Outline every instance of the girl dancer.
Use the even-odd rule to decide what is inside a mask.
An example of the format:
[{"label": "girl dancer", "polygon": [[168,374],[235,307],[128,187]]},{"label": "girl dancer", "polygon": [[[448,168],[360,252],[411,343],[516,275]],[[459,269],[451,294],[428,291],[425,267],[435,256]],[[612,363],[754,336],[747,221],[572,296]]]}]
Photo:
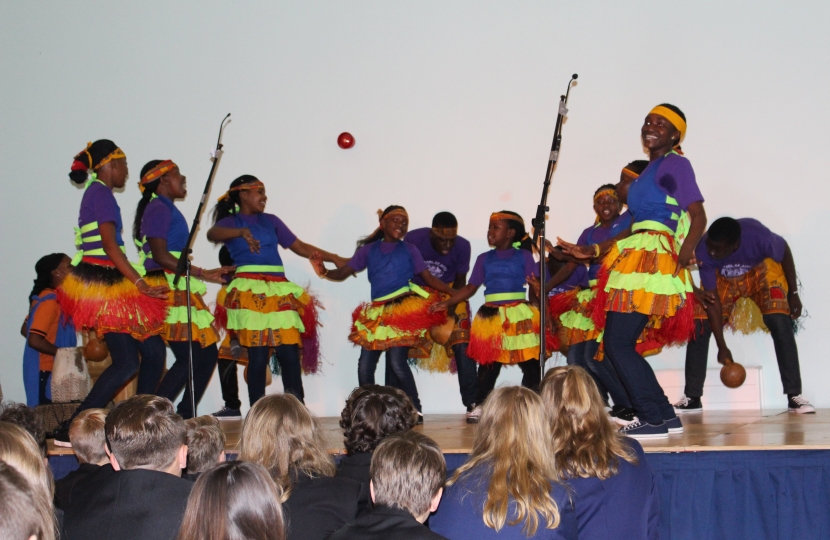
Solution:
[{"label": "girl dancer", "polygon": [[[658,382],[651,367],[636,348],[638,338],[648,324],[661,344],[677,344],[687,342],[692,335],[694,309],[691,279],[686,267],[696,263],[694,251],[705,227],[706,219],[702,197],[689,161],[676,151],[686,132],[685,115],[675,106],[664,104],[654,108],[648,115],[641,130],[642,141],[650,156],[650,164],[628,188],[627,201],[633,219],[629,237],[624,235],[588,246],[579,246],[560,241],[564,251],[582,259],[595,258],[606,252],[598,278],[598,293],[593,305],[593,319],[599,328],[604,328],[603,340],[605,351],[617,372],[637,413],[637,420],[622,428],[626,434],[638,438],[661,438],[684,429]],[[675,236],[682,211],[687,211],[690,219],[689,231],[679,250]]]},{"label": "girl dancer", "polygon": [[408,214],[402,206],[390,206],[383,211],[379,211],[380,225],[371,235],[357,242],[358,249],[345,266],[336,270],[326,270],[320,256],[315,255],[311,260],[319,275],[335,281],[342,281],[354,273],[367,269],[371,288],[372,302],[360,305],[353,313],[353,325],[349,339],[361,348],[358,366],[359,385],[374,384],[375,369],[382,351],[387,351],[387,359],[394,376],[387,375],[388,383],[404,391],[420,413],[421,406],[415,381],[407,360],[409,348],[419,343],[430,327],[447,322],[445,313],[430,313],[430,307],[439,299],[410,281],[417,275],[421,277],[428,286],[442,293],[452,294],[454,290],[429,272],[418,249],[413,245],[402,241],[408,230]]},{"label": "girl dancer", "polygon": [[[251,406],[265,394],[266,371],[270,355],[269,348],[275,348],[285,392],[294,394],[302,403],[304,397],[301,372],[316,373],[319,365],[319,345],[317,341],[317,300],[301,287],[287,280],[278,247],[287,248],[305,259],[318,250],[323,259],[339,266],[345,265],[345,259],[319,249],[302,241],[275,215],[264,213],[267,200],[263,183],[253,175],[243,175],[232,182],[227,193],[220,198],[214,210],[214,225],[206,234],[210,241],[225,244],[237,266],[235,277],[228,286],[224,304],[227,311],[227,329],[235,333],[240,345],[248,348],[248,392]],[[302,364],[299,352],[302,343]]]},{"label": "girl dancer", "polygon": [[[103,408],[121,387],[139,371],[137,393],[142,394],[154,393],[161,377],[165,356],[164,342],[160,337],[167,310],[167,287],[149,285],[127,259],[121,234],[122,226],[121,213],[112,191],[125,185],[128,175],[125,153],[110,140],[100,140],[90,144],[75,156],[70,175],[73,182],[84,185],[85,189],[81,204],[76,239],[79,249],[70,272],[56,292],[62,311],[73,318],[76,328],[93,330],[104,337],[113,362],[99,377],[87,397],[78,408],[73,416],[89,408]],[[71,418],[55,432],[55,444],[69,447],[68,428]]]},{"label": "girl dancer", "polygon": [[24,386],[29,407],[51,403],[51,390],[50,385],[52,368],[58,348],[77,346],[77,336],[74,326],[58,304],[55,291],[70,271],[70,258],[62,253],[54,253],[43,257],[34,265],[37,275],[30,296],[30,310],[24,326],[24,335],[27,339],[23,360]]},{"label": "girl dancer", "polygon": [[[189,367],[189,348],[187,332],[187,304],[185,279],[181,278],[173,292],[173,277],[189,235],[187,222],[174,203],[174,199],[182,199],[187,195],[186,178],[175,163],[169,160],[152,160],[143,167],[139,184],[142,196],[136,211],[133,234],[147,273],[145,280],[151,285],[171,287],[168,296],[168,312],[162,335],[176,359],[159,386],[157,394],[173,401],[185,386],[185,392],[177,412],[184,418],[192,418],[190,388],[187,384]],[[199,403],[217,362],[217,336],[212,326],[213,318],[202,296],[207,290],[200,278],[221,284],[221,275],[229,270],[225,268],[206,270],[193,266],[191,270],[191,309],[195,403]]]},{"label": "girl dancer", "polygon": [[[538,279],[538,267],[531,254],[531,242],[526,233],[523,219],[515,212],[501,211],[491,215],[487,234],[488,242],[494,249],[478,256],[468,284],[453,294],[447,301],[438,304],[432,309],[442,310],[472,297],[481,285],[485,285],[485,303],[478,311],[472,324],[468,355],[479,363],[477,404],[482,404],[495,386],[502,364],[518,365],[523,373],[522,386],[538,391],[541,375],[539,358],[540,330],[539,300],[536,291],[531,288],[529,302],[526,298],[525,285],[529,280]],[[547,350],[552,351],[556,348],[550,332],[546,330]]]}]

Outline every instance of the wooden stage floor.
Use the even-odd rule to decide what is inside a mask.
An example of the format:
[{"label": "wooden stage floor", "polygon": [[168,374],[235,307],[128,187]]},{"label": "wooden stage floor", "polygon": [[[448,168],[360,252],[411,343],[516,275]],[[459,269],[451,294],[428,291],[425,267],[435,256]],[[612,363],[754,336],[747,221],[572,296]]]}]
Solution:
[{"label": "wooden stage floor", "polygon": [[[646,452],[682,452],[760,450],[830,450],[830,409],[818,410],[816,414],[798,415],[780,409],[765,411],[709,411],[680,415],[686,429],[683,434],[671,436],[667,439],[641,442]],[[469,453],[477,426],[465,423],[464,415],[425,415],[425,425],[414,428],[437,441],[445,453]],[[342,431],[338,424],[339,418],[325,417],[320,419],[325,431],[330,450],[333,454],[344,453]],[[227,438],[226,452],[236,453],[242,424],[241,420],[222,421],[222,426]],[[73,453],[70,448],[54,447],[53,440],[48,440],[49,455],[68,455]]]}]

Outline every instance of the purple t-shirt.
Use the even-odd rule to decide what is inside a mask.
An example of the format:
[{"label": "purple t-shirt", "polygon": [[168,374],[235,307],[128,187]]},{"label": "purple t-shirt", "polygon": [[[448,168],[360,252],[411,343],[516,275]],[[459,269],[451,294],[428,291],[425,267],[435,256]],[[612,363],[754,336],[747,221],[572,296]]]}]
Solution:
[{"label": "purple t-shirt", "polygon": [[[366,270],[369,252],[374,243],[370,243],[357,249],[353,256],[347,264],[350,268],[356,272],[360,272]],[[414,274],[416,275],[428,269],[420,252],[417,247],[407,241],[403,243],[409,253],[412,260]],[[397,246],[397,242],[390,242],[380,241],[380,252],[383,254],[389,254],[393,252]]]},{"label": "purple t-shirt", "polygon": [[708,290],[716,290],[717,270],[724,277],[740,277],[768,258],[780,263],[784,259],[787,242],[780,236],[772,232],[760,222],[751,218],[737,219],[741,227],[740,245],[736,251],[723,259],[715,260],[709,255],[706,245],[708,234],[704,234],[695,251],[700,273],[700,278],[703,289]]},{"label": "purple t-shirt", "polygon": [[[243,226],[249,226],[258,225],[260,219],[264,219],[266,224],[273,226],[277,234],[278,245],[284,248],[289,248],[297,239],[296,235],[275,215],[263,213],[250,215],[240,214],[223,218],[217,222],[216,226],[228,228],[238,228],[237,217],[241,222]],[[238,237],[224,242],[237,266],[256,265],[282,265],[282,261],[277,249],[261,249],[259,253],[252,253],[245,238]]]},{"label": "purple t-shirt", "polygon": [[[704,201],[702,194],[696,182],[696,177],[690,162],[687,158],[675,153],[670,153],[660,161],[656,174],[656,184],[661,191],[675,199],[682,210],[688,210],[689,205],[695,202]],[[653,162],[652,161],[640,176],[644,175]]]},{"label": "purple t-shirt", "polygon": [[[120,210],[113,193],[108,187],[99,181],[95,181],[90,184],[83,195],[79,213],[79,227],[95,222],[101,224],[110,222],[115,224],[116,240],[119,247],[124,245],[121,233],[123,227]],[[103,248],[101,240],[92,242],[83,242],[84,251]],[[83,236],[97,236],[101,233],[97,232],[84,233]],[[98,258],[107,259],[106,255]]]},{"label": "purple t-shirt", "polygon": [[[449,254],[443,256],[433,248],[430,236],[431,228],[420,228],[407,233],[404,240],[418,248],[430,273],[439,280],[451,285],[455,280],[457,274],[465,275],[469,272],[471,256],[471,246],[469,241],[460,236],[456,237],[455,243]],[[419,285],[426,285],[423,279],[417,275],[412,281]]]},{"label": "purple t-shirt", "polygon": [[[629,227],[631,223],[631,215],[627,210],[620,215],[615,220],[610,227],[603,227],[598,224],[595,224],[585,229],[577,241],[577,245],[587,246],[603,242],[616,236],[621,232]],[[596,261],[588,268],[588,280],[595,280],[601,267],[601,261]]]},{"label": "purple t-shirt", "polygon": [[[147,204],[141,223],[141,232],[142,238],[161,238],[167,241],[167,250],[171,252],[179,252],[186,246],[189,230],[185,218],[175,206],[173,202],[164,196],[159,195]],[[145,261],[145,269],[150,271],[162,268],[153,260],[149,243],[145,243],[142,250],[148,255]]]},{"label": "purple t-shirt", "polygon": [[[484,266],[486,257],[489,252],[485,252],[477,257],[475,264],[474,264],[469,283],[478,287],[484,284],[485,279]],[[521,249],[520,251],[524,259],[524,269],[526,278],[539,276],[539,264],[534,260],[532,255],[529,251]],[[493,250],[498,258],[503,259],[511,257],[515,248],[509,248],[505,250]]]},{"label": "purple t-shirt", "polygon": [[580,264],[566,280],[551,290],[548,294],[551,297],[574,289],[575,288],[580,287],[584,288],[588,286],[588,271],[585,265]]}]

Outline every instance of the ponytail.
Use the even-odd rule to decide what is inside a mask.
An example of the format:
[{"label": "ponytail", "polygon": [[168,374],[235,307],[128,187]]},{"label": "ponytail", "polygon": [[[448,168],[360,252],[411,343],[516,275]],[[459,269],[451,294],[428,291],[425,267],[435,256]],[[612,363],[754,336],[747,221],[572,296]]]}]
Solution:
[{"label": "ponytail", "polygon": [[219,221],[230,216],[235,215],[239,212],[240,196],[241,189],[234,189],[247,184],[256,183],[260,183],[259,179],[252,175],[242,175],[234,180],[230,185],[228,190],[218,201],[214,208],[212,217],[214,226]]},{"label": "ponytail", "polygon": [[67,255],[60,253],[53,253],[40,258],[35,266],[36,277],[32,291],[30,293],[29,298],[40,295],[44,289],[53,288],[53,281],[51,273],[58,267]]},{"label": "ponytail", "polygon": [[[356,244],[358,249],[362,247],[383,239],[384,234],[379,225],[371,234],[358,240]],[[405,213],[405,208],[397,205],[391,205],[382,211],[378,210],[379,221],[383,219],[386,215],[395,210],[403,210]]]},{"label": "ponytail", "polygon": [[515,230],[514,242],[521,242],[519,249],[524,249],[532,253],[533,252],[532,245],[533,247],[532,240],[526,231],[524,224],[520,215],[511,211],[503,210],[498,213],[505,214],[509,214],[517,217],[519,219],[506,219],[509,229]]},{"label": "ponytail", "polygon": [[[147,206],[153,197],[160,184],[160,178],[150,182],[139,186],[143,188],[141,198],[137,206],[133,227],[133,236],[135,240],[141,240],[141,227],[143,216]],[[141,177],[162,162],[164,160],[153,160],[144,165],[141,171]]]}]

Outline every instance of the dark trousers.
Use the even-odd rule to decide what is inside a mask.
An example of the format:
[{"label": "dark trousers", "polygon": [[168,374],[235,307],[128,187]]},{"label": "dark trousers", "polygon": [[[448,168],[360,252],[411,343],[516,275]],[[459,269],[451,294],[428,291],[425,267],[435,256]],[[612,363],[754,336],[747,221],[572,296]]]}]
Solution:
[{"label": "dark trousers", "polygon": [[[405,392],[419,412],[422,410],[414,377],[408,362],[408,347],[393,347],[386,350],[386,371],[385,384],[399,389]],[[384,351],[361,348],[358,366],[358,373],[359,385],[375,384],[375,370],[380,357]]]},{"label": "dark trousers", "polygon": [[[802,390],[798,352],[791,320],[788,315],[780,314],[763,315],[764,324],[769,328],[772,337],[781,379],[785,394],[794,395],[801,394]],[[708,320],[696,321],[696,338],[689,342],[686,349],[685,375],[686,379],[684,394],[689,397],[702,397],[706,374],[709,345],[712,333],[710,324]]]},{"label": "dark trousers", "polygon": [[452,347],[457,368],[458,383],[462,401],[465,407],[470,407],[478,403],[477,398],[478,387],[477,376],[477,365],[474,360],[470,359],[467,355],[468,343],[459,343]]},{"label": "dark trousers", "polygon": [[241,402],[239,398],[239,394],[237,368],[237,362],[232,360],[218,359],[218,370],[222,396],[225,406],[230,409],[239,410],[241,407]]},{"label": "dark trousers", "polygon": [[41,405],[52,404],[52,400],[47,397],[47,389],[51,382],[50,378],[52,373],[51,371],[39,371],[39,404]]},{"label": "dark trousers", "polygon": [[[304,403],[304,394],[299,349],[298,345],[281,345],[274,348],[276,357],[280,367],[281,377],[284,388],[284,392],[292,394]],[[270,347],[248,347],[248,386],[249,400],[251,407],[259,399],[265,395],[265,388],[266,370],[269,369]]]},{"label": "dark trousers", "polygon": [[599,347],[599,341],[591,340],[575,344],[570,346],[567,356],[567,365],[577,365],[588,371],[596,384],[603,400],[607,405],[609,393],[614,405],[631,408],[632,404],[612,364],[608,360],[598,361],[594,359]]},{"label": "dark trousers", "polygon": [[608,312],[606,326],[603,338],[606,355],[613,365],[639,419],[650,424],[658,425],[677,416],[659,384],[651,366],[636,350],[637,339],[647,324],[648,316],[638,313],[628,313]]},{"label": "dark trousers", "polygon": [[[189,344],[185,342],[170,342],[169,346],[175,356],[175,361],[164,377],[157,391],[158,395],[174,401],[184,387],[184,394],[177,408],[178,414],[186,419],[193,417],[189,384],[187,384],[189,377]],[[203,349],[198,342],[193,342],[193,370],[195,398],[195,402],[198,406],[212,375],[218,359],[218,350],[215,343]]]},{"label": "dark trousers", "polygon": [[82,411],[91,408],[104,408],[119,390],[138,372],[138,394],[155,394],[165,365],[166,348],[161,336],[151,336],[142,342],[125,333],[105,333],[104,337],[113,363],[99,376],[90,392],[75,412],[72,418]]},{"label": "dark trousers", "polygon": [[[485,401],[494,388],[501,370],[504,363],[495,362],[487,365],[479,365],[477,378],[478,388],[476,403],[481,404]],[[539,360],[532,359],[527,361],[516,364],[521,370],[523,374],[521,385],[538,393],[541,380],[541,368]]]}]

